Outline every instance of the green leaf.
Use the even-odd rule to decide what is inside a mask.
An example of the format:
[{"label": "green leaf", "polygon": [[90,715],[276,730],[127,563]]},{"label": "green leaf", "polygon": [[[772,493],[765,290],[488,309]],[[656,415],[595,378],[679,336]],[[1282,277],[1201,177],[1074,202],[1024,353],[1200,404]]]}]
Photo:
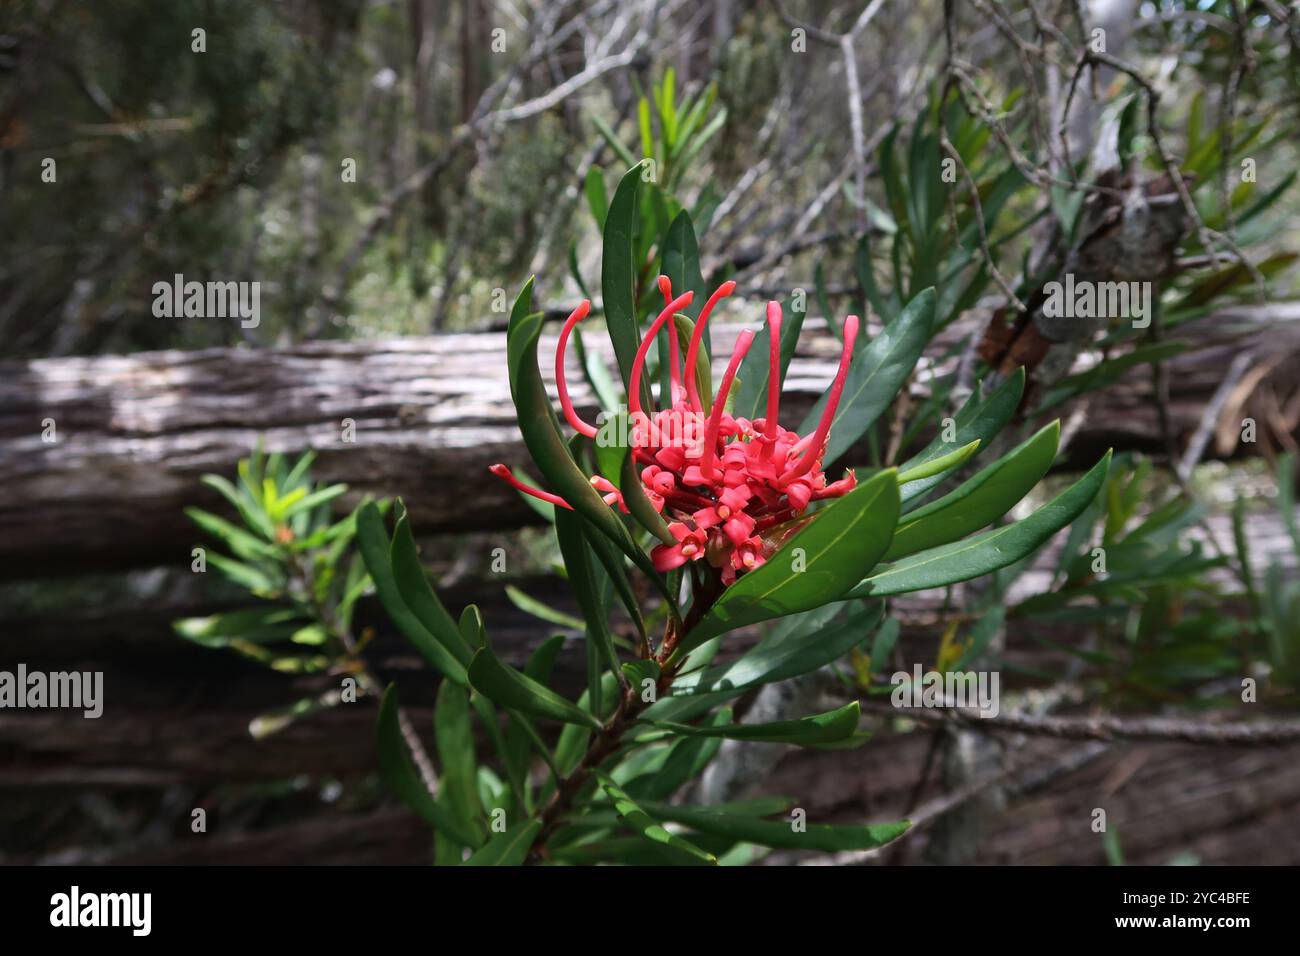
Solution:
[{"label": "green leaf", "polygon": [[[663,273],[670,279],[676,296],[691,290],[696,296],[685,311],[691,319],[697,318],[704,303],[704,281],[700,268],[698,243],[689,212],[682,210],[673,220],[665,237],[661,256]],[[707,355],[709,339],[706,328],[702,341],[702,351]]]},{"label": "green leaf", "polygon": [[571,630],[582,631],[584,627],[583,621],[556,609],[532,597],[513,585],[505,585],[505,594],[513,605],[528,614],[548,623]]},{"label": "green leaf", "polygon": [[432,635],[465,666],[473,656],[473,650],[463,635],[457,623],[451,616],[432,589],[418,555],[408,516],[399,501],[399,516],[395,526],[390,552],[390,560],[395,583],[403,602],[428,633]]},{"label": "green leaf", "polygon": [[483,847],[468,858],[463,865],[468,866],[518,866],[523,864],[542,826],[541,820],[531,819],[502,833],[495,833]]},{"label": "green leaf", "polygon": [[900,486],[926,478],[945,474],[954,470],[975,454],[981,443],[979,439],[975,439],[952,452],[930,460],[919,463],[906,471],[899,471],[898,482]]},{"label": "green leaf", "polygon": [[632,166],[621,179],[610,204],[603,228],[603,248],[601,282],[603,311],[625,388],[629,385],[632,366],[640,339],[635,304],[635,293],[638,264],[635,259],[636,220],[644,159]]},{"label": "green leaf", "polygon": [[974,578],[1009,565],[1031,554],[1059,530],[1075,519],[1094,498],[1106,478],[1111,458],[1109,450],[1099,463],[1067,490],[1027,518],[968,539],[916,554],[893,564],[849,590],[844,597],[878,597],[938,587]]},{"label": "green leaf", "polygon": [[733,698],[762,685],[801,676],[842,658],[877,626],[883,612],[882,601],[865,605],[852,605],[842,621],[831,624],[830,619],[842,613],[844,606],[836,604],[784,618],[755,646],[735,661],[682,677],[673,685],[672,696],[662,698],[642,713],[646,719],[688,719],[719,703]]},{"label": "green leaf", "polygon": [[[469,694],[465,689],[449,681],[444,681],[438,691],[435,712],[435,736],[442,772],[440,797],[465,833],[481,834],[481,807],[477,791],[477,770],[474,747],[474,738],[470,717]],[[481,842],[481,837],[469,845],[478,846]]]},{"label": "green leaf", "polygon": [[[935,312],[936,296],[933,287],[925,289],[909,302],[896,320],[887,325],[873,341],[855,354],[832,424],[822,467],[831,464],[853,444],[889,406],[911,373],[930,337]],[[829,392],[815,405],[798,431],[804,433],[815,430],[828,400]]]},{"label": "green leaf", "polygon": [[[291,503],[286,505],[287,498],[281,502],[283,510],[282,514],[286,518],[333,500],[346,492],[348,486],[344,484],[336,484],[318,490],[309,494],[304,494]],[[296,495],[305,489],[294,489],[291,495]]]},{"label": "green leaf", "polygon": [[594,164],[589,170],[584,185],[584,190],[590,209],[598,227],[603,229],[608,207],[608,202],[603,174]]},{"label": "green leaf", "polygon": [[[617,483],[628,511],[639,524],[666,544],[673,545],[676,541],[662,516],[651,503],[639,476],[641,467],[637,465],[633,449],[620,441],[618,445],[620,453],[620,471]],[[626,413],[621,410],[615,418],[614,431],[618,439],[626,437],[631,442],[632,430]]]},{"label": "green leaf", "polygon": [[827,852],[875,849],[896,839],[908,830],[911,825],[909,821],[861,826],[822,824],[806,824],[802,831],[796,831],[789,820],[773,821],[721,812],[713,808],[654,804],[647,807],[647,812],[657,819],[681,824],[704,833],[779,849],[800,849]]},{"label": "green leaf", "polygon": [[520,429],[531,456],[555,492],[603,533],[642,569],[665,597],[672,600],[663,581],[648,557],[633,540],[626,527],[606,504],[573,459],[563,438],[538,368],[537,347],[543,316],[528,313],[532,284],[531,278],[514,304],[507,339],[511,388]]},{"label": "green leaf", "polygon": [[882,471],[818,513],[777,552],[762,565],[744,575],[728,588],[673,654],[674,660],[715,635],[749,624],[818,607],[833,600],[879,561],[888,548],[898,515],[898,488],[894,469]]},{"label": "green leaf", "polygon": [[373,502],[367,502],[357,513],[357,543],[381,602],[392,621],[433,667],[458,684],[466,686],[468,682],[464,665],[419,620],[403,600],[394,575],[390,557],[391,547],[379,510]]},{"label": "green leaf", "polygon": [[589,117],[600,135],[625,165],[632,166],[636,165],[638,161],[622,142],[617,135],[599,116],[593,114]]},{"label": "green leaf", "polygon": [[599,729],[601,724],[595,717],[543,685],[501,662],[487,646],[476,652],[468,670],[469,681],[472,687],[501,706],[516,709],[526,714]]},{"label": "green leaf", "polygon": [[611,671],[618,670],[618,659],[606,609],[595,584],[595,569],[592,563],[592,552],[582,530],[580,517],[564,509],[559,509],[556,516],[555,531],[571,588],[578,603],[586,623],[586,639],[595,645],[603,665]]},{"label": "green leaf", "polygon": [[382,697],[377,726],[378,742],[378,760],[381,777],[389,788],[409,807],[436,829],[466,846],[477,845],[473,835],[465,831],[431,796],[417,770],[400,729],[397,692],[393,685],[389,685]]},{"label": "green leaf", "polygon": [[683,860],[708,864],[716,864],[717,858],[679,836],[672,834],[648,815],[607,774],[597,771],[595,775],[605,792],[613,803],[618,814],[630,827],[644,839],[673,851]]},{"label": "green leaf", "polygon": [[289,638],[301,626],[302,616],[295,609],[275,607],[269,609],[261,608],[233,611],[215,615],[177,620],[171,625],[178,635],[199,644],[210,647],[225,647],[234,639],[262,643]]},{"label": "green leaf", "polygon": [[279,558],[279,551],[272,545],[227,521],[217,516],[197,508],[192,507],[184,509],[184,513],[204,531],[224,541],[236,555],[247,560],[268,559],[275,560]]},{"label": "green leaf", "polygon": [[630,684],[639,689],[643,681],[648,679],[656,682],[660,678],[661,668],[656,661],[649,659],[639,659],[634,661],[623,663],[620,668]]},{"label": "green leaf", "polygon": [[1059,419],[1046,426],[1011,452],[982,470],[948,494],[907,515],[899,522],[885,560],[891,560],[953,541],[988,525],[1003,516],[1029,492],[1048,471],[1054,459],[1059,439],[1060,426]]},{"label": "green leaf", "polygon": [[832,743],[851,737],[856,731],[860,716],[860,705],[856,700],[835,710],[798,719],[756,724],[694,725],[665,721],[649,721],[654,727],[684,736],[707,737],[722,737],[731,739],[800,745]]},{"label": "green leaf", "polygon": [[[901,472],[911,471],[945,457],[953,448],[975,440],[981,441],[980,449],[987,448],[992,440],[1014,415],[1024,391],[1025,373],[1021,366],[986,397],[981,397],[979,392],[974,393],[953,418],[953,434],[951,442],[944,442],[942,430],[929,445],[910,460],[899,466]],[[899,492],[903,505],[923,495],[943,480],[943,472],[910,482]]]}]

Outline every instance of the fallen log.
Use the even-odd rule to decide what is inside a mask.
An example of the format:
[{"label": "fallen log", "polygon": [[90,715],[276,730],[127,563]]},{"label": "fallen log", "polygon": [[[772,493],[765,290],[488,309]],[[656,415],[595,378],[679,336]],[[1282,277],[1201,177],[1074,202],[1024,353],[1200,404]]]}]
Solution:
[{"label": "fallen log", "polygon": [[[329,342],[266,350],[216,349],[0,363],[0,578],[15,579],[90,570],[187,563],[197,535],[181,510],[187,505],[221,506],[198,480],[205,471],[232,475],[237,461],[262,442],[267,450],[295,453],[311,448],[318,453],[317,473],[323,480],[347,482],[352,490],[339,504],[346,507],[365,494],[406,498],[417,530],[427,533],[517,527],[536,518],[509,488],[485,476],[489,463],[525,460],[506,383],[504,335],[484,333],[368,342]],[[1094,455],[1105,447],[1159,449],[1163,446],[1146,370],[1142,369],[1096,397],[1071,449],[1074,456]],[[1192,433],[1227,364],[1222,327],[1210,321],[1189,332],[1204,347],[1173,359],[1170,425],[1178,441]],[[783,417],[794,426],[824,389],[834,372],[834,342],[811,321],[788,375]],[[581,380],[573,380],[574,402],[590,411],[592,399]],[[845,463],[865,460],[863,453],[850,451]]]}]

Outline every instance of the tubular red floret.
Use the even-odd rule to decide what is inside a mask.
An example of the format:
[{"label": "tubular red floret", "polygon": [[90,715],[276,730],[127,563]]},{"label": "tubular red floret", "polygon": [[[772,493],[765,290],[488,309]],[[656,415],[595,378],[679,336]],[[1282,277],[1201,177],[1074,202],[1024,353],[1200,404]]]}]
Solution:
[{"label": "tubular red floret", "polygon": [[712,310],[720,300],[729,296],[735,291],[736,282],[729,280],[721,285],[712,293],[702,309],[698,318],[688,348],[685,364],[685,386],[693,408],[701,410],[702,406],[696,381],[697,357],[705,327]]},{"label": "tubular red floret", "polygon": [[767,452],[771,450],[771,444],[776,438],[778,426],[779,402],[781,386],[780,377],[780,356],[782,311],[778,302],[769,300],[766,310],[769,338],[769,371],[767,405],[764,435],[768,441]]},{"label": "tubular red floret", "polygon": [[843,333],[843,348],[838,370],[817,428],[803,455],[793,467],[781,476],[781,483],[785,484],[807,473],[816,465],[822,456],[823,448],[842,393],[852,355],[853,347],[859,329],[859,318],[853,314],[845,318]]},{"label": "tubular red floret", "polygon": [[525,484],[515,477],[505,464],[498,463],[490,466],[489,471],[509,484],[517,490],[523,493],[569,510],[574,510],[570,504],[557,495],[537,489]]},{"label": "tubular red floret", "polygon": [[688,291],[669,302],[650,326],[639,347],[633,362],[629,384],[628,401],[629,412],[634,416],[642,411],[640,403],[640,382],[646,356],[651,344],[661,328],[673,313],[690,304],[693,298],[693,292]]},{"label": "tubular red floret", "polygon": [[556,351],[555,374],[560,404],[564,415],[571,427],[586,437],[595,437],[598,429],[581,420],[573,406],[570,399],[565,376],[565,358],[568,339],[573,328],[586,317],[590,310],[590,301],[584,298],[578,306],[567,318],[561,330]]},{"label": "tubular red floret", "polygon": [[701,471],[707,475],[712,465],[716,446],[718,432],[728,393],[740,365],[752,342],[755,333],[749,329],[744,329],[739,335],[730,360],[714,401],[704,436],[704,447],[700,465]]}]

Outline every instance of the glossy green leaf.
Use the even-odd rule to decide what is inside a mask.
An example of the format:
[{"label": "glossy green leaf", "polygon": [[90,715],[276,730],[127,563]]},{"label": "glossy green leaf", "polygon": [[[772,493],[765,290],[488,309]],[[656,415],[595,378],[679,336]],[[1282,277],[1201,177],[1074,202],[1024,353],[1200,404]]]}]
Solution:
[{"label": "glossy green leaf", "polygon": [[818,607],[834,600],[878,562],[888,548],[898,515],[898,488],[894,469],[882,471],[821,511],[762,565],[736,580],[691,631],[674,655],[675,659],[712,637],[738,627]]},{"label": "glossy green leaf", "polygon": [[561,508],[556,517],[555,530],[561,553],[568,573],[569,583],[584,617],[586,638],[596,647],[602,664],[611,671],[618,670],[618,659],[608,621],[608,614],[595,585],[595,567],[592,560],[593,555],[582,530],[580,517]]},{"label": "glossy green leaf", "polygon": [[801,718],[767,723],[715,725],[694,725],[665,721],[650,722],[653,726],[682,736],[717,737],[741,740],[803,745],[831,743],[846,739],[855,733],[860,719],[860,706],[856,700],[833,711]]},{"label": "glossy green leaf", "polygon": [[469,866],[518,866],[523,864],[542,826],[541,820],[532,819],[509,829],[502,833],[495,833],[483,847],[470,856],[462,865]]},{"label": "glossy green leaf", "polygon": [[[673,220],[664,239],[662,255],[662,271],[671,281],[675,296],[691,290],[696,296],[684,312],[692,319],[697,318],[705,300],[704,280],[700,270],[699,251],[696,236],[690,214],[683,209]],[[707,329],[703,339],[703,350],[707,354],[708,336]]]},{"label": "glossy green leaf", "polygon": [[668,598],[666,586],[647,555],[634,541],[625,526],[592,486],[588,478],[573,459],[563,438],[538,368],[537,349],[542,319],[541,314],[528,314],[532,283],[530,278],[514,305],[507,340],[511,388],[520,429],[531,456],[554,491],[614,543],[643,570],[660,591]]},{"label": "glossy green leaf", "polygon": [[760,642],[735,661],[686,675],[673,684],[671,696],[663,697],[642,713],[646,719],[687,720],[716,705],[762,685],[808,674],[843,657],[877,626],[883,611],[881,601],[867,605],[852,605],[842,620],[830,621],[845,610],[842,605],[835,604],[783,618]]},{"label": "glossy green leaf", "polygon": [[600,169],[593,165],[589,170],[584,185],[584,191],[592,214],[599,228],[603,230],[608,206],[608,202],[603,174]]},{"label": "glossy green leaf", "polygon": [[927,461],[921,462],[905,471],[900,471],[897,479],[900,486],[923,479],[943,475],[954,470],[975,454],[981,443],[979,439],[975,439],[952,452]]},{"label": "glossy green leaf", "polygon": [[635,164],[623,175],[612,199],[603,225],[602,288],[604,314],[625,388],[630,381],[631,370],[640,339],[635,303],[636,276],[639,264],[635,260],[636,216],[644,161]]},{"label": "glossy green leaf", "polygon": [[986,467],[948,494],[907,515],[899,522],[885,560],[892,560],[953,541],[988,525],[1004,515],[1026,495],[1048,471],[1055,457],[1060,431],[1060,421],[1053,421],[1004,457]]},{"label": "glossy green leaf", "polygon": [[[948,455],[955,448],[977,439],[981,442],[978,450],[988,448],[992,440],[1012,418],[1023,394],[1025,383],[1024,368],[1018,368],[984,398],[976,391],[953,418],[952,441],[945,443],[943,431],[924,449],[899,467],[901,472],[910,471]],[[904,506],[924,495],[943,480],[943,472],[923,479],[910,481],[899,493]]]},{"label": "glossy green leaf", "polygon": [[1031,554],[1087,507],[1105,480],[1111,457],[1109,450],[1101,461],[1066,491],[1024,519],[970,538],[904,558],[858,584],[846,593],[845,597],[878,597],[938,587],[974,578],[1009,565]]},{"label": "glossy green leaf", "polygon": [[516,709],[526,714],[582,725],[595,729],[600,727],[600,722],[581,708],[515,669],[501,662],[487,646],[476,651],[468,671],[469,681],[472,687],[501,706]]},{"label": "glossy green leaf", "polygon": [[265,559],[277,560],[280,552],[274,545],[260,539],[239,527],[215,515],[197,508],[192,507],[184,509],[184,513],[204,531],[224,541],[238,557],[248,560]]},{"label": "glossy green leaf", "polygon": [[597,770],[596,776],[602,788],[613,803],[618,814],[630,827],[644,839],[673,851],[685,861],[707,864],[716,864],[717,858],[681,837],[671,833],[642,810],[611,777]]},{"label": "glossy green leaf", "polygon": [[433,636],[465,666],[474,653],[462,634],[457,622],[451,616],[433,590],[420,560],[410,526],[409,518],[399,501],[398,510],[399,517],[395,525],[390,552],[392,573],[402,601],[428,632]]},{"label": "glossy green leaf", "polygon": [[[477,768],[474,746],[474,736],[470,717],[469,694],[465,689],[449,681],[444,681],[439,688],[435,709],[435,739],[442,773],[439,797],[464,831],[477,835],[482,833],[481,810],[477,789]],[[480,837],[471,845],[477,847],[481,841]]]},{"label": "glossy green leaf", "polygon": [[403,600],[391,566],[390,543],[379,511],[374,503],[366,503],[359,511],[357,517],[357,543],[380,600],[391,620],[433,667],[450,679],[463,686],[468,685],[465,668],[450,650],[425,628]]},{"label": "glossy green leaf", "polygon": [[207,647],[225,647],[233,640],[262,643],[286,639],[302,626],[304,620],[298,611],[291,608],[274,607],[239,610],[208,616],[183,619],[173,622],[173,630],[182,637]]},{"label": "glossy green leaf", "polygon": [[654,818],[687,826],[704,833],[774,848],[828,852],[875,849],[896,839],[908,830],[911,825],[908,821],[860,826],[806,823],[802,830],[796,830],[790,820],[766,820],[730,813],[707,807],[654,805],[648,805],[647,812]]},{"label": "glossy green leaf", "polygon": [[435,828],[465,846],[477,845],[474,835],[468,832],[432,797],[421,778],[401,732],[398,710],[399,706],[396,688],[390,684],[382,697],[377,726],[378,744],[377,749],[380,774],[387,786],[409,807]]},{"label": "glossy green leaf", "polygon": [[[936,296],[933,288],[926,288],[910,301],[895,320],[887,325],[875,339],[855,353],[833,421],[824,459],[824,466],[832,463],[854,443],[889,406],[910,375],[930,338],[935,312]],[[802,434],[815,430],[828,400],[828,393],[819,400],[798,430]]]}]

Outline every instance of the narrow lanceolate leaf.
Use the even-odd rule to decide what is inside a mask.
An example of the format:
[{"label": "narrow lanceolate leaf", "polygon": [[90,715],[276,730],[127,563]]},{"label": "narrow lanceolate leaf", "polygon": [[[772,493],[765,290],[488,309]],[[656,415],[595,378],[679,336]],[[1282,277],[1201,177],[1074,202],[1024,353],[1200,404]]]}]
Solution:
[{"label": "narrow lanceolate leaf", "polygon": [[[954,449],[976,439],[981,442],[979,448],[987,448],[993,438],[1010,420],[1018,406],[1024,390],[1025,378],[1024,368],[1019,368],[986,397],[981,397],[977,390],[953,418],[953,434],[945,435],[943,430],[925,449],[899,467],[900,473],[906,473],[945,457]],[[901,500],[904,506],[922,496],[943,480],[944,472],[940,472],[925,478],[910,481],[901,491]]]},{"label": "narrow lanceolate leaf", "polygon": [[197,508],[185,508],[184,513],[201,528],[210,534],[223,540],[237,556],[248,560],[265,559],[278,559],[280,552],[275,546],[262,540],[233,524],[217,516]]},{"label": "narrow lanceolate leaf", "polygon": [[673,851],[685,861],[707,864],[716,864],[716,858],[683,838],[671,833],[651,817],[607,775],[598,771],[596,777],[618,813],[625,823],[644,839]]},{"label": "narrow lanceolate leaf", "polygon": [[[688,211],[682,210],[673,220],[665,237],[662,255],[662,273],[668,276],[677,295],[690,290],[695,293],[695,298],[685,311],[690,318],[697,318],[705,301],[704,279],[701,273],[697,240],[692,221]],[[709,341],[707,328],[702,340],[705,350]]]},{"label": "narrow lanceolate leaf", "polygon": [[360,508],[357,518],[357,543],[381,602],[392,621],[429,663],[448,678],[465,687],[468,683],[465,668],[449,649],[424,626],[403,600],[393,572],[390,554],[390,543],[378,509],[372,501]]},{"label": "narrow lanceolate leaf", "polygon": [[905,470],[899,470],[898,482],[900,486],[923,479],[948,473],[959,467],[977,451],[981,443],[978,438],[951,452],[928,461],[921,462]]},{"label": "narrow lanceolate leaf", "polygon": [[428,632],[455,656],[462,666],[467,665],[473,654],[458,625],[433,591],[419,558],[407,514],[399,507],[400,516],[395,526],[390,553],[393,576],[402,600]]},{"label": "narrow lanceolate leaf", "polygon": [[541,820],[532,819],[507,830],[506,832],[494,834],[483,847],[470,856],[462,865],[467,866],[518,866],[523,864],[542,826]]},{"label": "narrow lanceolate leaf", "polygon": [[464,688],[446,680],[439,688],[435,709],[435,737],[442,774],[441,785],[445,806],[455,817],[458,825],[465,831],[479,837],[470,845],[478,847],[483,830],[481,821],[482,809],[477,790],[477,765],[475,755],[473,731],[470,716],[469,694]]},{"label": "narrow lanceolate leaf", "polygon": [[1031,554],[1059,530],[1074,520],[1095,497],[1106,477],[1111,457],[1109,450],[1101,461],[1070,488],[1025,519],[965,540],[952,543],[905,558],[864,580],[846,593],[845,597],[879,597],[938,587],[974,578],[1009,565]]},{"label": "narrow lanceolate leaf", "polygon": [[381,701],[377,728],[379,773],[390,789],[430,825],[465,846],[477,845],[474,836],[459,825],[455,819],[435,801],[418,772],[401,732],[398,713],[398,700],[395,687],[390,685],[386,690]]},{"label": "narrow lanceolate leaf", "polygon": [[898,514],[899,495],[894,469],[882,471],[823,510],[762,565],[749,572],[728,588],[688,635],[674,655],[676,659],[708,639],[735,628],[818,607],[837,599],[879,561],[889,546]]},{"label": "narrow lanceolate leaf", "polygon": [[796,829],[789,820],[766,820],[724,812],[708,807],[652,805],[646,809],[651,816],[664,821],[678,823],[707,834],[779,849],[803,849],[824,852],[874,849],[890,842],[902,835],[912,825],[907,821],[861,826],[806,823],[801,829]]},{"label": "narrow lanceolate leaf", "polygon": [[654,726],[682,736],[719,737],[742,740],[803,745],[833,743],[851,737],[859,724],[860,710],[859,702],[855,701],[833,711],[797,719],[765,723],[714,725],[693,725],[662,721],[652,722]]},{"label": "narrow lanceolate leaf", "polygon": [[[933,288],[927,288],[910,301],[896,320],[887,325],[877,337],[855,355],[831,427],[824,464],[829,465],[848,449],[888,407],[912,371],[930,337],[935,313],[936,296]],[[823,395],[797,431],[803,433],[815,430],[829,396]]]},{"label": "narrow lanceolate leaf", "polygon": [[616,432],[619,438],[626,437],[629,441],[622,448],[619,480],[618,484],[625,504],[633,518],[644,528],[665,543],[671,545],[677,543],[661,514],[654,507],[647,495],[639,476],[640,468],[635,459],[634,450],[631,446],[632,433],[626,414],[620,412],[616,422]]},{"label": "narrow lanceolate leaf", "polygon": [[499,660],[488,647],[477,650],[468,670],[469,681],[472,687],[489,699],[504,707],[516,709],[526,714],[599,729],[601,723],[590,714],[548,688]]},{"label": "narrow lanceolate leaf", "polygon": [[602,282],[603,308],[609,333],[625,387],[630,383],[631,370],[640,339],[635,307],[635,288],[637,268],[634,251],[636,218],[643,163],[636,163],[621,179],[610,204],[603,226]]},{"label": "narrow lanceolate leaf", "polygon": [[1004,515],[1028,493],[1048,471],[1055,457],[1060,431],[1059,421],[1054,421],[1002,458],[988,466],[948,494],[905,516],[899,523],[885,560],[892,560],[953,541],[988,525]]},{"label": "narrow lanceolate leaf", "polygon": [[666,587],[646,553],[639,548],[624,525],[605,503],[573,459],[563,438],[538,368],[537,347],[542,321],[541,314],[529,314],[532,284],[531,278],[516,300],[510,321],[507,344],[510,383],[520,429],[531,456],[554,492],[571,505],[638,565],[667,597]]},{"label": "narrow lanceolate leaf", "polygon": [[[672,696],[662,697],[642,714],[647,720],[690,719],[721,703],[762,685],[801,676],[842,658],[876,628],[883,614],[883,602],[873,602],[868,605],[852,605],[843,619],[829,622],[826,612],[839,613],[842,604],[786,618],[776,626],[753,648],[735,661],[680,678],[672,687]],[[787,626],[802,619],[807,619],[807,626]]]},{"label": "narrow lanceolate leaf", "polygon": [[592,552],[583,534],[580,517],[564,509],[558,509],[556,517],[555,530],[560,549],[569,577],[569,582],[586,622],[586,638],[594,644],[604,667],[613,672],[618,670],[618,660],[611,631],[609,627],[607,611],[595,586],[595,568],[592,561]]}]

